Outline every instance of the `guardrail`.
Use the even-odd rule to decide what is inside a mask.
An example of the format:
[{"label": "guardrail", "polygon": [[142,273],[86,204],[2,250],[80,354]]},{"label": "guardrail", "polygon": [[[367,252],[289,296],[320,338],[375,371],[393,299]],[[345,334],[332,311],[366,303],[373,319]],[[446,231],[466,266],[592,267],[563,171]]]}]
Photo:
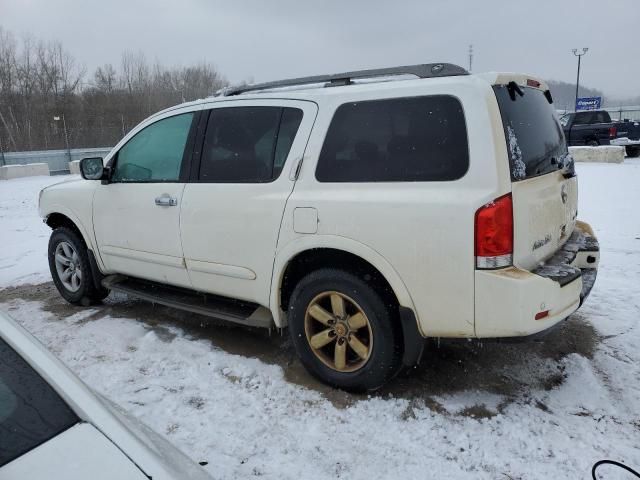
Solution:
[{"label": "guardrail", "polygon": [[64,150],[54,150],[19,152],[5,152],[0,155],[0,166],[40,164],[43,163],[47,164],[52,175],[69,173],[69,162],[80,160],[86,157],[105,157],[110,151],[112,147],[102,147],[100,148],[91,148]]}]

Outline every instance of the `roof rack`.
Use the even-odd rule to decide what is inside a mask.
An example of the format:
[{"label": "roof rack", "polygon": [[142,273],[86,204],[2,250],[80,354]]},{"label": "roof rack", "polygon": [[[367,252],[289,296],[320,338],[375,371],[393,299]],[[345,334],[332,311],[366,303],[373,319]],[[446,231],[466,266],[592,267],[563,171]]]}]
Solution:
[{"label": "roof rack", "polygon": [[223,88],[218,94],[222,96],[231,96],[253,91],[272,89],[281,87],[298,86],[321,83],[325,83],[324,87],[350,85],[354,79],[360,79],[384,76],[403,75],[413,75],[419,78],[426,78],[468,75],[468,71],[457,65],[446,63],[431,63],[425,64],[363,70],[325,75],[320,75],[275,81],[256,84]]}]

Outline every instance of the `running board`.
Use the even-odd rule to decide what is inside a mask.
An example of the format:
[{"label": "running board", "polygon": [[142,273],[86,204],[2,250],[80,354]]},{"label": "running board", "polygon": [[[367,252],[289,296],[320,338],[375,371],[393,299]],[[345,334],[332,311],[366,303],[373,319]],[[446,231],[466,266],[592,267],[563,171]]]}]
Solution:
[{"label": "running board", "polygon": [[110,290],[122,292],[135,297],[155,303],[198,314],[253,327],[271,328],[274,324],[271,312],[265,307],[252,303],[200,292],[179,287],[169,286],[150,281],[137,279],[120,275],[112,275],[102,279],[102,286]]}]

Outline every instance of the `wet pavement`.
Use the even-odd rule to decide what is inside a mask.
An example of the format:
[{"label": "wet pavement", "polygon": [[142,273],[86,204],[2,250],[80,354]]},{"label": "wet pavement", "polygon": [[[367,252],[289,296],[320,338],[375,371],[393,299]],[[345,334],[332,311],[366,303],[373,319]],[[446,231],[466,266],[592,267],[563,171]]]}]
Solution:
[{"label": "wet pavement", "polygon": [[[591,358],[600,340],[593,327],[577,312],[559,327],[540,339],[514,343],[431,339],[427,341],[423,358],[419,366],[402,372],[386,387],[370,395],[354,395],[325,386],[310,376],[297,359],[287,331],[267,330],[244,327],[131,298],[123,294],[112,293],[101,305],[90,307],[96,312],[82,320],[88,322],[109,316],[134,319],[144,323],[169,344],[176,334],[169,327],[180,327],[188,337],[209,340],[212,345],[232,354],[258,358],[265,363],[281,365],[288,381],[317,391],[338,407],[346,407],[366,397],[392,397],[410,400],[406,413],[407,417],[412,417],[412,406],[426,406],[436,411],[442,408],[438,398],[470,391],[497,395],[501,397],[497,412],[513,402],[534,404],[544,410],[546,405],[530,399],[532,390],[549,390],[563,383],[565,375],[561,359],[571,353]],[[41,303],[43,310],[63,319],[78,313],[84,308],[67,304],[58,293],[52,282],[37,285],[28,285],[0,290],[0,304],[11,304],[20,300]],[[474,406],[462,411],[463,415],[480,418],[494,416],[496,412],[480,406]]]}]

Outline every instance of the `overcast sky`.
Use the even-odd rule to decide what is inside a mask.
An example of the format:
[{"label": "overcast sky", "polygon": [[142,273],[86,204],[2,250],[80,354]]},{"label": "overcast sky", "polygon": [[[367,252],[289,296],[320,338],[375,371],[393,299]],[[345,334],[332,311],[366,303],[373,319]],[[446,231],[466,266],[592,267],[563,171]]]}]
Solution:
[{"label": "overcast sky", "polygon": [[640,96],[640,0],[541,0],[525,2],[516,0],[386,0],[334,0],[306,2],[302,0],[241,1],[180,0],[0,0],[0,25],[18,35],[29,33],[46,40],[57,39],[92,73],[96,66],[107,62],[119,67],[121,52],[126,49],[144,52],[150,61],[157,59],[165,65],[184,65],[201,61],[211,62],[232,82],[248,79],[263,81],[294,76],[375,67],[442,61],[468,66],[468,45],[474,44],[474,71],[517,71],[570,82],[575,82],[576,61],[571,48],[587,46],[590,50],[584,58],[580,83],[603,90],[610,97]]}]

